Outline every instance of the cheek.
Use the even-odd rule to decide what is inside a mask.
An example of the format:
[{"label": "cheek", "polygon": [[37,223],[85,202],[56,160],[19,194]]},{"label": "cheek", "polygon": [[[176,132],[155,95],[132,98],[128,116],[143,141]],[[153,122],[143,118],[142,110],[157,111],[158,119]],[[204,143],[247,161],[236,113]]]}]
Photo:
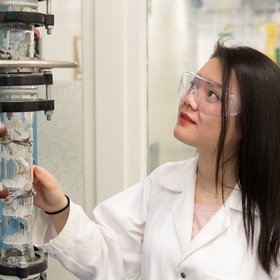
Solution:
[{"label": "cheek", "polygon": [[204,141],[203,141],[206,145],[209,144],[209,146],[214,147],[217,145],[220,134],[220,127],[219,125],[215,126],[211,126],[210,125],[202,127],[201,126],[200,133],[201,137],[205,138],[204,139]]},{"label": "cheek", "polygon": [[218,118],[210,116],[203,116],[203,118],[201,118],[199,129],[202,132],[206,135],[209,135],[209,137],[214,138],[218,138],[220,134],[221,127],[221,123],[220,118]]},{"label": "cheek", "polygon": [[201,140],[201,143],[205,149],[207,147],[211,150],[215,150],[217,146],[220,134],[221,126],[220,119],[214,118],[216,117],[210,117],[208,116],[202,120],[199,127],[199,136]]},{"label": "cheek", "polygon": [[234,154],[235,153],[237,149],[241,139],[241,132],[236,122],[237,121],[236,118],[232,118],[231,120],[230,118],[227,134],[226,141],[226,145],[230,151],[231,150]]}]

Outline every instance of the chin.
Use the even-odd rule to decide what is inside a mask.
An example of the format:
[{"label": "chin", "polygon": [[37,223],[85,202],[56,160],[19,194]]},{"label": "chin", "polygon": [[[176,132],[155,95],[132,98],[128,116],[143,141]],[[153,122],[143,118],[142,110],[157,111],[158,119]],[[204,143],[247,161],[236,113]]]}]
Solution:
[{"label": "chin", "polygon": [[196,147],[196,146],[193,140],[188,137],[188,134],[187,136],[185,131],[185,133],[183,133],[178,129],[176,129],[176,126],[173,132],[174,137],[180,142],[184,144],[189,146]]}]

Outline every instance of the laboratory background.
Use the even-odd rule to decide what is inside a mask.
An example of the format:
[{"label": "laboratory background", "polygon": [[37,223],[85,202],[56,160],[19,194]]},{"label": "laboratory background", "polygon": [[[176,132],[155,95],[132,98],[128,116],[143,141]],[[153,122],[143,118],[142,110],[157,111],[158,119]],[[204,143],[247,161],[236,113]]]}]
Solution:
[{"label": "laboratory background", "polygon": [[[55,102],[55,108],[50,120],[41,112],[36,113],[35,123],[34,156],[36,164],[45,167],[58,179],[65,193],[82,206],[90,217],[94,206],[105,199],[137,182],[162,163],[189,158],[195,155],[195,150],[178,142],[172,135],[177,116],[178,101],[177,90],[181,74],[187,71],[196,71],[209,57],[218,38],[233,40],[258,49],[280,64],[280,1],[276,0],[139,0],[51,0],[51,12],[55,17],[55,23],[50,36],[44,28],[40,28],[40,54],[45,59],[77,62],[77,67],[53,69],[53,84],[51,90],[51,97]],[[49,266],[47,270],[48,279],[57,279],[57,275],[62,279],[78,279],[69,273],[55,260],[48,258]],[[39,1],[39,9],[44,9],[45,1]]]}]

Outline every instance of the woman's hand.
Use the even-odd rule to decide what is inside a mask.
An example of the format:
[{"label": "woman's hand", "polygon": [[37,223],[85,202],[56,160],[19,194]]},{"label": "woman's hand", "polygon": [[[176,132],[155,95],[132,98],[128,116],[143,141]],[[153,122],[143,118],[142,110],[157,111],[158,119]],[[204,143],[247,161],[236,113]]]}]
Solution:
[{"label": "woman's hand", "polygon": [[[54,212],[64,208],[67,205],[68,201],[63,192],[58,182],[48,171],[41,167],[35,166],[33,170],[34,177],[33,182],[33,186],[36,193],[34,197],[34,204],[43,211]],[[58,234],[63,228],[68,218],[69,212],[69,207],[59,214],[49,215],[49,216],[53,223]]]},{"label": "woman's hand", "polygon": [[38,207],[44,211],[53,212],[63,208],[67,203],[67,199],[64,194],[58,182],[48,171],[41,167],[35,166],[33,170],[34,177],[33,182],[33,186],[36,193],[34,197],[34,204]]}]

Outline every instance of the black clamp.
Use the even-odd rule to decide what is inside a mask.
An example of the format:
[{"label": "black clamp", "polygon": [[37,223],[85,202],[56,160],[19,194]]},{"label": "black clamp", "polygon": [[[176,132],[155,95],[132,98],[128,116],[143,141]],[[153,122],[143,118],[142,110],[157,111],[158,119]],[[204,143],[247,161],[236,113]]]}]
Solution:
[{"label": "black clamp", "polygon": [[44,26],[54,26],[54,15],[50,14],[46,14],[31,12],[8,11],[7,11],[3,12],[0,12],[0,23],[9,23],[13,22],[16,23],[20,22],[21,23],[26,23],[33,24],[37,27],[38,26],[46,25]]}]

